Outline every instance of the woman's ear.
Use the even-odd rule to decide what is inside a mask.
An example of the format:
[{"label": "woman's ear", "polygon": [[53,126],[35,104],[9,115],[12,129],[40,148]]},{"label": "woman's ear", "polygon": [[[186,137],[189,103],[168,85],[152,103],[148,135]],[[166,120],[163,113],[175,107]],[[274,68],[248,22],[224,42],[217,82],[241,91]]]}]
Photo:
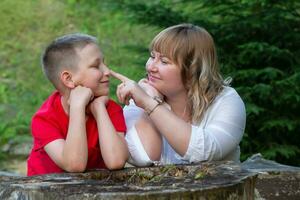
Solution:
[{"label": "woman's ear", "polygon": [[60,78],[64,86],[71,89],[75,88],[75,84],[72,78],[72,73],[68,71],[62,71],[60,75]]}]

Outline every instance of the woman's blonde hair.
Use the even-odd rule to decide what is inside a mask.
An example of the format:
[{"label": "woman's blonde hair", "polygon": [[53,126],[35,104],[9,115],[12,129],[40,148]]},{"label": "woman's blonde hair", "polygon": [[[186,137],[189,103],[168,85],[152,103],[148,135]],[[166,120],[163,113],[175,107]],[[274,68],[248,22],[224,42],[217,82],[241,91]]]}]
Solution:
[{"label": "woman's blonde hair", "polygon": [[218,94],[222,91],[224,85],[228,85],[230,81],[224,81],[220,73],[217,60],[216,50],[213,39],[209,33],[203,28],[190,24],[181,24],[172,26],[160,32],[153,40],[150,46],[150,51],[155,51],[159,52],[170,59],[173,62],[181,68],[181,77],[184,85],[187,91],[189,103],[188,104],[192,113],[192,121],[196,123],[201,121],[205,112]]}]

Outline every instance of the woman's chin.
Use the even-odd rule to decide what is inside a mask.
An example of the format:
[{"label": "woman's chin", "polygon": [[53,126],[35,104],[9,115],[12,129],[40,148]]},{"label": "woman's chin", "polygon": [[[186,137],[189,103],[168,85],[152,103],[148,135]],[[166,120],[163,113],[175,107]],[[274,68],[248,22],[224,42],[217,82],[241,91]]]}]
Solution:
[{"label": "woman's chin", "polygon": [[157,91],[161,93],[161,87],[158,87],[161,85],[156,84],[153,82],[148,82],[149,86],[150,85],[157,90]]},{"label": "woman's chin", "polygon": [[156,82],[148,81],[148,84],[155,88],[156,89],[158,89],[156,84],[154,83]]}]

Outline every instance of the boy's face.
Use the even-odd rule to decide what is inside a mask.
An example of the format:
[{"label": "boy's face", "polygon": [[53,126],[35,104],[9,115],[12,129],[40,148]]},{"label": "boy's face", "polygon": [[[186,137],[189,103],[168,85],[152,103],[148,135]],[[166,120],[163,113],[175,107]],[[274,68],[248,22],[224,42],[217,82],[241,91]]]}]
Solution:
[{"label": "boy's face", "polygon": [[77,52],[79,60],[78,64],[77,69],[73,74],[73,80],[76,86],[80,85],[86,87],[90,88],[92,90],[95,97],[102,96],[107,96],[109,93],[109,80],[110,72],[108,68],[104,63],[104,59],[102,53],[97,45],[93,44],[89,44],[81,49],[77,49]]}]

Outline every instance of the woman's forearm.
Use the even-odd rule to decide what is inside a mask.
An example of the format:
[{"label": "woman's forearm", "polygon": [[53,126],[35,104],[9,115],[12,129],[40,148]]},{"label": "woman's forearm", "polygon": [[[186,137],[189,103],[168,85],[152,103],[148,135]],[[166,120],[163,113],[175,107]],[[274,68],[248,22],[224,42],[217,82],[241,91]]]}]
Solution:
[{"label": "woman's forearm", "polygon": [[[164,105],[159,105],[153,110],[149,116],[149,117],[156,128],[159,132],[161,134],[166,138],[168,142],[173,148],[176,152],[182,156],[185,154],[188,148],[189,143],[191,134],[191,125],[180,118],[178,117]],[[157,103],[154,99],[150,98],[149,98],[145,104],[149,108],[154,108]]]},{"label": "woman's forearm", "polygon": [[161,155],[162,147],[162,140],[161,136],[158,131],[155,127],[152,122],[146,114],[145,112],[136,123],[135,126],[138,136],[141,141],[144,148],[147,154],[151,160],[159,160]]}]

